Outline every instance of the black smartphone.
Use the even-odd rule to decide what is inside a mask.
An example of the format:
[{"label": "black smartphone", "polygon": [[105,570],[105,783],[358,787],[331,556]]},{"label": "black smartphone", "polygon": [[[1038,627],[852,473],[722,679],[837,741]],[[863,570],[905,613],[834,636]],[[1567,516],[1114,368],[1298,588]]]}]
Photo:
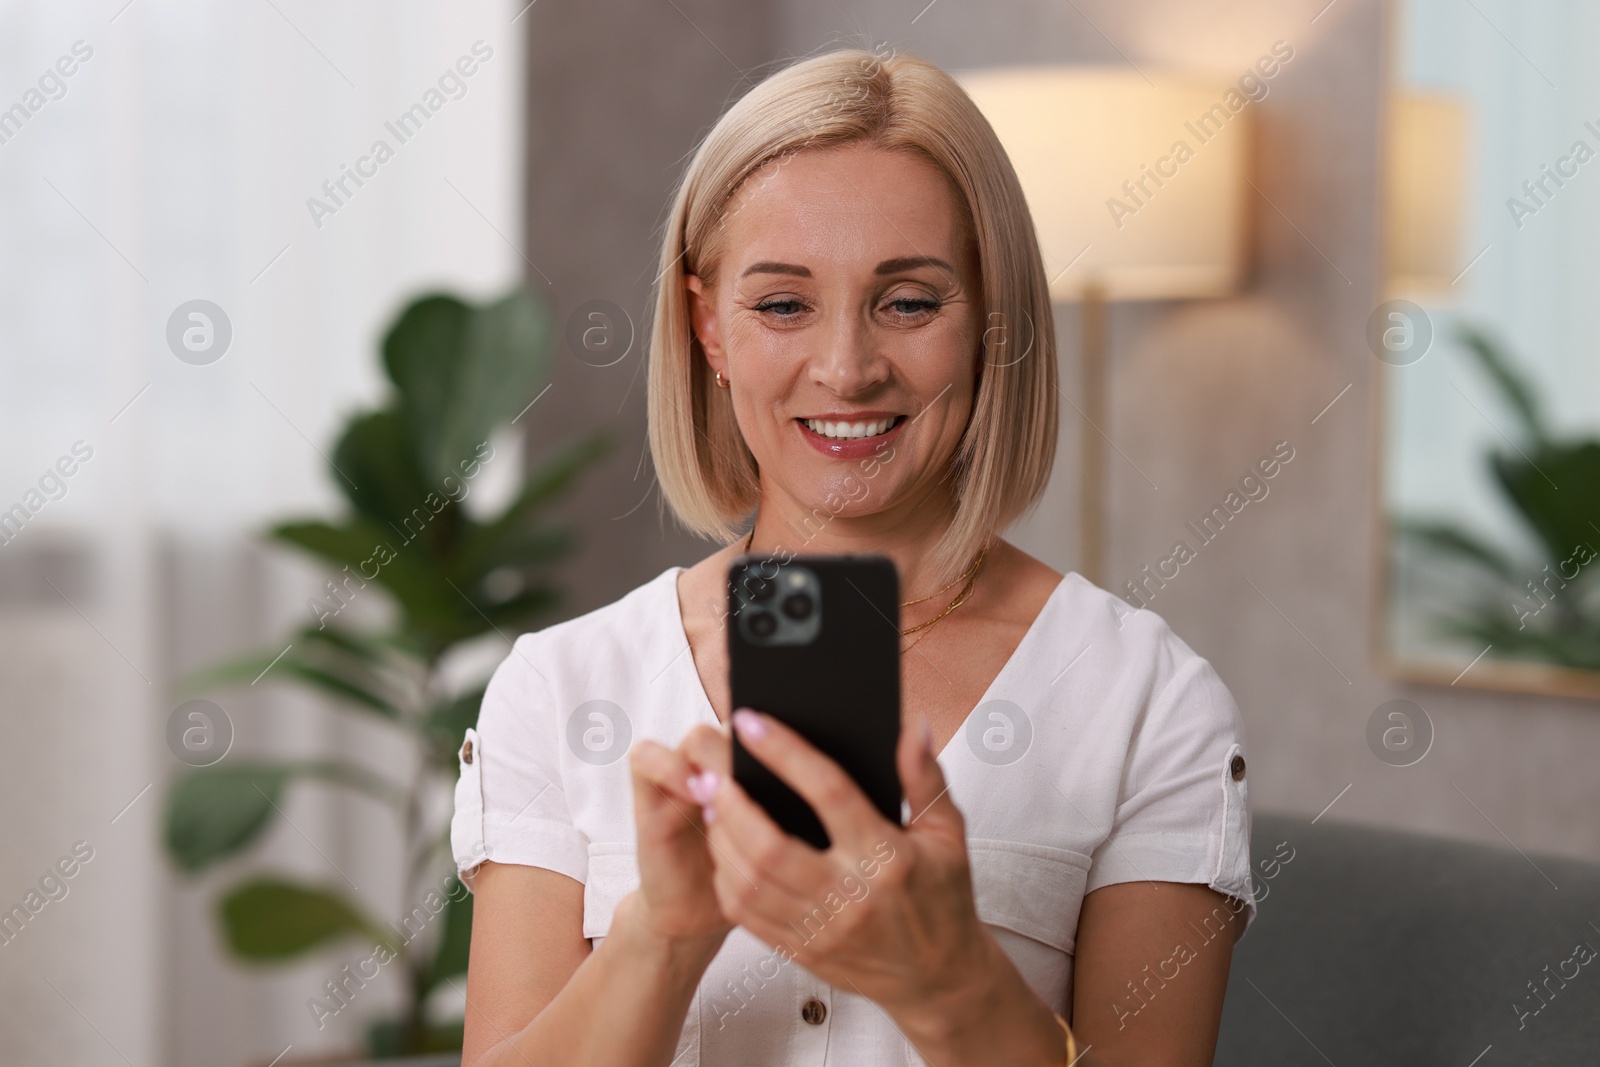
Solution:
[{"label": "black smartphone", "polygon": [[[902,791],[895,760],[900,729],[899,614],[898,572],[890,559],[875,555],[797,556],[783,562],[753,554],[742,556],[730,565],[728,583],[730,685],[733,708],[748,707],[770,715],[790,726],[849,773],[883,816],[898,825],[901,821]],[[735,780],[786,832],[822,850],[829,847],[829,836],[810,805],[743,747],[734,731],[732,767]]]}]

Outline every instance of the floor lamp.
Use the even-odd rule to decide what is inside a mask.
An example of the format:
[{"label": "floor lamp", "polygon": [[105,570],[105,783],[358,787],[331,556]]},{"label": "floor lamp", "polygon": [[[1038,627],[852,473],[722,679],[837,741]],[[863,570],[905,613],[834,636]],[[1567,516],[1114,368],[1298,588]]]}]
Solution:
[{"label": "floor lamp", "polygon": [[994,128],[1018,173],[1039,237],[1054,302],[1080,302],[1080,425],[1077,571],[1098,584],[1105,584],[1106,492],[1108,418],[1107,309],[1112,301],[1196,299],[1235,293],[1243,276],[1250,110],[1254,105],[1234,85],[1168,72],[1115,67],[1006,67],[965,73],[958,78]]}]

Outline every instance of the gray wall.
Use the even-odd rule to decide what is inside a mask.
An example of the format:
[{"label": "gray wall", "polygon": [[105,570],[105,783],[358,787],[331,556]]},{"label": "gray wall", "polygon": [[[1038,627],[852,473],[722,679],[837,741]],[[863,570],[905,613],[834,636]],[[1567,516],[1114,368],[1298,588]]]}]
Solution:
[{"label": "gray wall", "polygon": [[[1218,668],[1237,696],[1247,719],[1255,806],[1314,815],[1339,796],[1327,818],[1379,823],[1543,851],[1600,858],[1600,709],[1592,702],[1396,684],[1382,677],[1370,650],[1376,525],[1373,446],[1382,383],[1362,337],[1377,287],[1377,177],[1386,12],[1380,0],[1190,3],[1174,0],[976,3],[952,0],[814,5],[679,1],[674,5],[537,6],[530,14],[529,250],[566,307],[600,296],[625,306],[641,327],[662,214],[684,157],[733,92],[760,75],[753,67],[843,41],[886,41],[951,68],[1030,62],[1132,62],[1144,69],[1201,68],[1230,81],[1281,38],[1297,52],[1255,109],[1254,275],[1244,293],[1230,300],[1116,307],[1111,317],[1112,437],[1129,461],[1110,455],[1112,587],[1169,553],[1175,540],[1279,440],[1296,449],[1265,500],[1250,505],[1151,605]],[[644,496],[642,347],[615,367],[596,370],[569,357],[546,400],[533,449],[597,423],[612,427],[621,444],[604,471],[589,479],[569,509],[587,537],[569,614],[601,605],[673,563],[691,563],[713,547],[688,540],[659,515],[657,494],[621,520]],[[1058,479],[1036,514],[1014,531],[1013,540],[1060,569],[1072,567],[1075,415],[1066,407]],[[1377,705],[1401,695],[1429,712],[1438,735],[1428,756],[1410,769],[1385,766],[1366,749],[1365,725]],[[1057,322],[1068,393],[1076,381],[1076,313],[1063,307]]]},{"label": "gray wall", "polygon": [[565,441],[603,427],[615,442],[607,461],[583,481],[567,510],[582,532],[583,550],[567,570],[572,613],[608,603],[670,565],[698,560],[707,549],[665,517],[645,447],[645,383],[643,367],[649,301],[670,190],[694,145],[725,107],[759,77],[742,73],[774,58],[778,25],[771,5],[730,0],[675,0],[674,5],[601,0],[582,4],[537,5],[529,11],[529,92],[527,252],[544,276],[531,274],[532,282],[553,298],[562,326],[589,301],[607,300],[622,310],[636,337],[631,351],[615,365],[597,366],[576,357],[564,346],[550,390],[530,414],[532,451],[537,455]]}]

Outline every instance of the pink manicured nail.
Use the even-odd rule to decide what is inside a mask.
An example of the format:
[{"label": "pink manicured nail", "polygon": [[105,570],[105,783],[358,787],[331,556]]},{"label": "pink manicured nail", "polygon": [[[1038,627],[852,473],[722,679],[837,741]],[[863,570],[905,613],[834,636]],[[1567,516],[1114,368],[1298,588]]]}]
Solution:
[{"label": "pink manicured nail", "polygon": [[715,808],[708,806],[702,807],[702,815],[704,823],[708,826],[712,825],[716,820],[717,815]]},{"label": "pink manicured nail", "polygon": [[761,741],[768,734],[768,726],[758,714],[749,708],[742,708],[735,711],[732,716],[733,723],[743,740],[750,743]]},{"label": "pink manicured nail", "polygon": [[709,803],[714,795],[720,782],[718,774],[714,771],[707,771],[699,775],[691,776],[687,783],[689,791],[696,801],[704,805]]}]

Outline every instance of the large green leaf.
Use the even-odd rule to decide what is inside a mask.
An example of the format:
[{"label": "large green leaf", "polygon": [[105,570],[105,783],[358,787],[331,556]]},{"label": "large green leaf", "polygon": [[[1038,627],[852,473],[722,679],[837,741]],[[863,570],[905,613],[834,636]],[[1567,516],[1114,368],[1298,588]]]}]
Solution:
[{"label": "large green leaf", "polygon": [[1540,622],[1522,628],[1506,620],[1506,611],[1501,603],[1481,605],[1459,617],[1440,620],[1438,627],[1440,633],[1469,639],[1473,644],[1490,646],[1489,659],[1541,662],[1579,670],[1600,670],[1600,624],[1582,619],[1570,631]]},{"label": "large green leaf", "polygon": [[440,451],[441,426],[453,402],[460,360],[465,352],[472,310],[465,302],[446,294],[432,294],[415,300],[404,309],[383,340],[382,352],[385,369],[400,393],[399,413],[404,425],[403,433],[414,461],[425,480],[440,474],[435,460]]},{"label": "large green leaf", "polygon": [[434,488],[415,456],[415,444],[410,425],[402,413],[392,410],[380,410],[353,417],[335,446],[332,459],[338,484],[357,512],[380,529],[387,530],[396,527],[419,507],[426,507],[427,494]]},{"label": "large green leaf", "polygon": [[255,842],[278,813],[285,786],[293,777],[309,778],[339,784],[359,791],[404,813],[406,799],[399,786],[354,764],[329,760],[291,763],[238,763],[190,770],[178,779],[168,796],[164,820],[165,844],[170,855],[182,871],[193,873],[236,854]]},{"label": "large green leaf", "polygon": [[389,943],[391,939],[340,894],[326,889],[273,878],[257,878],[236,886],[223,897],[220,910],[229,945],[236,954],[255,961],[278,961],[298,955],[336,937],[362,933],[376,942]]},{"label": "large green leaf", "polygon": [[476,309],[450,295],[434,294],[416,300],[404,310],[383,341],[384,366],[400,393],[399,408],[418,468],[429,483],[439,485],[447,475],[459,475],[461,462],[469,460],[492,428],[517,415],[536,395],[532,388],[545,372],[545,345],[550,325],[543,304],[520,288],[489,305]]},{"label": "large green leaf", "polygon": [[546,378],[551,324],[546,305],[526,289],[517,288],[492,303],[477,308],[471,321],[465,358],[458,367],[457,389],[449,415],[441,428],[437,461],[440,475],[457,471],[461,461],[473,455],[478,445],[486,443],[489,430],[517,416],[540,394],[536,386]]},{"label": "large green leaf", "polygon": [[525,487],[497,518],[487,524],[470,526],[465,532],[462,545],[453,567],[453,578],[460,583],[471,583],[499,567],[527,562],[528,551],[540,537],[549,536],[531,532],[538,510],[565,491],[583,470],[607,454],[613,444],[606,434],[594,434],[571,443],[527,477]]},{"label": "large green leaf", "polygon": [[1520,423],[1525,441],[1535,443],[1547,438],[1545,426],[1536,391],[1513,357],[1487,332],[1472,326],[1462,326],[1457,333],[1457,339],[1468,349]]},{"label": "large green leaf", "polygon": [[[1533,450],[1526,458],[1522,454],[1498,453],[1492,459],[1493,470],[1507,496],[1543,544],[1553,565],[1570,559],[1579,545],[1600,547],[1600,442],[1590,440],[1569,444],[1550,443]],[[1570,575],[1573,565],[1565,567]]]},{"label": "large green leaf", "polygon": [[[274,529],[272,536],[336,562],[350,563],[358,575],[374,574],[371,580],[390,592],[416,627],[440,639],[453,630],[460,596],[452,589],[441,566],[427,555],[421,538],[408,543],[403,532],[385,537],[383,532],[360,523],[343,527],[321,522],[286,523]],[[375,556],[379,544],[387,550]]]},{"label": "large green leaf", "polygon": [[193,873],[242,850],[262,833],[275,813],[274,808],[293,769],[287,765],[240,763],[193,770],[180,777],[168,796],[165,817],[165,844],[170,855],[182,871]]},{"label": "large green leaf", "polygon": [[307,626],[296,635],[296,640],[303,640],[337,650],[378,670],[383,670],[391,664],[391,653],[387,647],[369,636],[346,631],[336,626],[328,625],[323,627]]},{"label": "large green leaf", "polygon": [[399,718],[400,711],[382,695],[328,669],[303,662],[289,660],[282,667],[286,674],[291,675],[322,689],[328,693],[382,714],[390,718]]},{"label": "large green leaf", "polygon": [[[482,571],[464,583],[451,577],[452,570],[446,561],[430,562],[416,549],[397,540],[394,555],[377,569],[373,579],[394,595],[406,617],[402,627],[421,643],[411,642],[423,658],[429,658],[449,644],[476,636],[491,628],[474,606],[493,616],[495,606],[481,592],[469,587]],[[334,560],[361,541],[345,528],[323,523],[310,522],[286,524],[275,529],[274,536]],[[529,559],[541,554],[550,559],[561,546],[559,533],[534,535],[511,530],[507,559]],[[482,558],[499,567],[498,557],[491,554]],[[539,601],[546,609],[553,603],[541,595]],[[528,612],[519,612],[516,619],[526,618]],[[308,680],[319,683],[325,680],[308,676]],[[347,693],[352,699],[361,700],[359,694]],[[371,565],[363,573],[374,573]]]},{"label": "large green leaf", "polygon": [[1398,520],[1395,525],[1398,532],[1412,538],[1422,547],[1439,551],[1451,557],[1466,560],[1476,564],[1495,578],[1516,584],[1516,570],[1510,559],[1501,551],[1466,530],[1445,522],[1413,520]]},{"label": "large green leaf", "polygon": [[[362,566],[368,574],[374,571],[379,548],[393,540],[394,535],[384,527],[360,520],[338,525],[318,520],[285,522],[272,528],[268,534],[275,539],[296,546],[342,568],[347,565],[356,573],[359,582],[353,581],[352,588],[358,594],[362,583],[368,581],[361,573]],[[376,568],[380,577],[383,568]]]},{"label": "large green leaf", "polygon": [[273,682],[291,678],[310,685],[339,700],[350,702],[394,720],[400,717],[397,679],[374,664],[342,650],[337,646],[302,633],[284,651],[260,653],[216,666],[185,679],[184,689],[199,691],[215,686],[260,681]]}]

